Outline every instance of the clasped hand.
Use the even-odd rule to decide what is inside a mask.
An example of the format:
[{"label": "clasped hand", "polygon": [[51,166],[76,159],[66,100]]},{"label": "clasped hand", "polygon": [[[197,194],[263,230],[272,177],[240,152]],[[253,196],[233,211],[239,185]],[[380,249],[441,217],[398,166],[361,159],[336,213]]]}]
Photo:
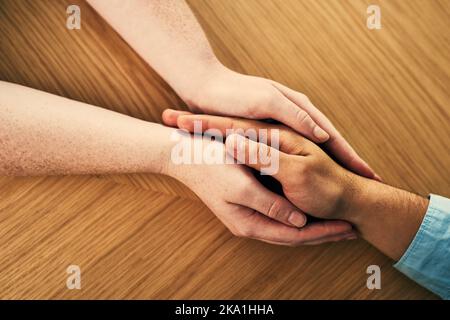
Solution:
[{"label": "clasped hand", "polygon": [[[267,190],[254,176],[250,168],[261,170],[260,154],[261,143],[236,134],[229,135],[222,149],[229,156],[237,158],[237,151],[247,154],[245,164],[191,165],[188,171],[183,166],[170,164],[169,173],[188,185],[235,235],[261,240],[266,242],[293,246],[297,245],[312,244],[356,238],[356,234],[349,223],[343,220],[347,207],[346,199],[352,196],[355,189],[353,182],[353,174],[336,163],[317,145],[283,125],[266,124],[258,121],[207,115],[197,115],[182,111],[166,110],[163,115],[164,124],[194,132],[194,121],[202,121],[202,131],[214,128],[226,135],[229,129],[245,131],[249,129],[279,130],[279,150],[265,146],[264,150],[279,158],[279,170],[272,176],[282,184],[284,197]],[[322,219],[322,221],[307,222],[307,214]],[[203,143],[221,143],[203,139]],[[256,162],[247,161],[256,158]],[[208,179],[208,185],[203,182]],[[198,137],[191,139],[202,139]]]}]

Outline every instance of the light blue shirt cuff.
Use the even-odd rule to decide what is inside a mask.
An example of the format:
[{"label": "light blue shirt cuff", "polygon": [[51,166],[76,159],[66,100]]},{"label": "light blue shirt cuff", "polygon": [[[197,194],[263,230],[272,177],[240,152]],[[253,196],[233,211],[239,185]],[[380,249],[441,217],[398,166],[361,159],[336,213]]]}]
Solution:
[{"label": "light blue shirt cuff", "polygon": [[404,254],[394,267],[424,287],[430,290],[444,299],[450,299],[450,199],[431,194],[430,197],[429,207],[418,231],[410,245]]}]

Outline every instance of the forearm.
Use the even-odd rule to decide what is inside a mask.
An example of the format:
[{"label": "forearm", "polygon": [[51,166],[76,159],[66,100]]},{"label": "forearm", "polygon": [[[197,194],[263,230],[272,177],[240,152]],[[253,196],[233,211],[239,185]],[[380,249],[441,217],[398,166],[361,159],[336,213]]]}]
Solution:
[{"label": "forearm", "polygon": [[387,255],[396,260],[400,258],[406,250],[417,232],[421,224],[426,212],[428,204],[428,200],[412,193],[383,184],[373,180],[357,177],[355,187],[348,209],[343,218],[348,221],[354,224],[361,236]]},{"label": "forearm", "polygon": [[157,124],[143,121],[114,112],[11,83],[0,82],[0,175],[39,175],[92,174],[138,172],[161,172],[170,155],[170,135],[174,130]]},{"label": "forearm", "polygon": [[192,92],[201,80],[214,68],[220,66],[203,31],[187,4],[182,0],[136,0],[132,1],[112,0],[88,0],[92,7],[100,13],[108,22],[138,54],[158,72],[177,92],[184,99],[189,99]]}]

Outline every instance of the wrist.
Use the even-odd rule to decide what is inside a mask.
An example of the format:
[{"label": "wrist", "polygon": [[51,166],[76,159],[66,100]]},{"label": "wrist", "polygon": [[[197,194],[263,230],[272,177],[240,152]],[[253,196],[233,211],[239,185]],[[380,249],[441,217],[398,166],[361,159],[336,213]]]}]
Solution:
[{"label": "wrist", "polygon": [[208,94],[208,90],[209,84],[229,69],[222,65],[217,58],[211,58],[193,67],[191,71],[185,74],[182,78],[178,86],[174,86],[180,97],[184,100],[190,109],[200,104],[204,96]]},{"label": "wrist", "polygon": [[145,144],[139,147],[146,155],[145,157],[147,165],[145,172],[150,172],[162,174],[170,176],[174,175],[173,169],[171,163],[172,151],[177,142],[177,137],[179,134],[177,129],[164,126],[159,124],[149,123],[145,133],[140,134],[145,140]]},{"label": "wrist", "polygon": [[353,175],[354,177],[351,188],[349,190],[350,195],[346,195],[346,207],[342,215],[342,219],[350,222],[356,226],[361,226],[369,221],[369,215],[378,215],[382,213],[393,213],[401,211],[408,211],[409,218],[420,222],[428,205],[428,200],[420,196],[391,186],[374,180],[359,176]]},{"label": "wrist", "polygon": [[426,213],[428,205],[428,200],[420,196],[379,182],[374,180],[358,177],[358,186],[359,190],[349,202],[348,209],[343,219],[353,224],[359,235],[394,260],[398,260],[406,251],[420,226]]},{"label": "wrist", "polygon": [[162,168],[160,173],[167,175],[175,179],[179,180],[183,182],[184,172],[185,172],[184,163],[186,157],[185,153],[191,151],[189,150],[192,146],[192,139],[189,133],[182,131],[182,130],[170,128],[170,132],[167,141],[163,149],[163,157],[164,159]]},{"label": "wrist", "polygon": [[361,215],[366,211],[368,205],[372,200],[373,195],[370,189],[371,180],[365,178],[357,175],[347,171],[346,183],[344,183],[343,199],[343,203],[341,212],[339,218],[340,219],[348,221],[354,224],[359,220]]},{"label": "wrist", "polygon": [[214,56],[194,64],[194,63],[190,65],[188,69],[183,72],[179,77],[179,81],[174,87],[179,95],[189,106],[195,104],[199,98],[200,94],[206,86],[207,83],[211,81],[215,74],[221,72],[221,70],[225,68],[215,56]]}]

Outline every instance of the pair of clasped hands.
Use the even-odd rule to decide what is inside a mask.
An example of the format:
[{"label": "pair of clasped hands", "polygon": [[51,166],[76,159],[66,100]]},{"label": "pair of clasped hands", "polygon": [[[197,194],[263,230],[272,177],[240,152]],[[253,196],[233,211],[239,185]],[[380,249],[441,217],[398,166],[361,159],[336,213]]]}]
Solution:
[{"label": "pair of clasped hands", "polygon": [[[368,165],[357,154],[329,121],[311,102],[305,95],[271,80],[233,73],[233,81],[210,81],[198,93],[198,99],[185,99],[193,113],[168,109],[163,112],[163,121],[166,125],[194,132],[194,123],[200,121],[203,132],[210,129],[217,129],[226,137],[225,144],[201,138],[205,144],[213,143],[222,145],[223,153],[235,158],[238,151],[246,154],[244,162],[238,164],[190,165],[188,169],[183,165],[168,163],[166,170],[170,175],[182,181],[200,197],[234,235],[261,240],[265,242],[292,246],[317,244],[357,238],[357,233],[345,219],[351,211],[352,198],[356,196],[362,179],[380,179]],[[281,184],[284,196],[273,192],[263,186],[255,176],[254,171],[261,171],[262,165],[259,158],[261,149],[273,156],[278,152],[279,170],[272,176]],[[270,138],[270,131],[276,129],[279,134],[279,150],[270,147],[270,139],[265,144],[234,133],[226,136],[228,129],[245,131],[249,129],[266,129]],[[275,124],[259,121],[259,119],[276,119],[280,124]],[[327,153],[333,156],[340,164],[334,161]]]}]

